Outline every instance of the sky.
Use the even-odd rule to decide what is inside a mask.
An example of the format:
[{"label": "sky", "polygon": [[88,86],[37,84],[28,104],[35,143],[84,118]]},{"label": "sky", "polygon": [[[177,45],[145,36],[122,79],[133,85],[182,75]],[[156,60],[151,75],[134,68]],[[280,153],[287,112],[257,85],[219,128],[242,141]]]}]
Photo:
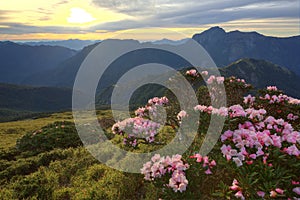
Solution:
[{"label": "sky", "polygon": [[284,37],[296,35],[300,35],[300,0],[29,0],[0,0],[0,40],[49,40],[82,39],[101,40],[109,38],[130,38],[144,40],[152,40],[166,38],[175,40],[190,37],[194,34],[201,32],[213,26],[219,26],[228,31],[238,30],[243,31],[256,31],[262,34],[272,36]]}]

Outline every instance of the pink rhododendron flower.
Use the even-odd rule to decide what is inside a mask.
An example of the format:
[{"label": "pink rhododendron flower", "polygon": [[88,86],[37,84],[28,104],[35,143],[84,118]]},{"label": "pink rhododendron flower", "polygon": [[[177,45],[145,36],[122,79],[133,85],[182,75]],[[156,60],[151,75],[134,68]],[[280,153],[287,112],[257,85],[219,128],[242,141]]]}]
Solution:
[{"label": "pink rhododendron flower", "polygon": [[196,154],[192,156],[189,157],[192,158],[196,158],[196,162],[199,163],[203,163],[202,166],[204,168],[206,168],[205,174],[212,174],[211,168],[212,169],[215,165],[216,167],[216,162],[215,160],[211,160],[211,162],[208,156],[206,156],[202,157],[200,154]]},{"label": "pink rhododendron flower", "polygon": [[221,148],[221,151],[224,157],[226,157],[227,160],[230,160],[232,156],[231,155],[230,150],[231,152],[231,147],[232,146],[223,144]]},{"label": "pink rhododendron flower", "polygon": [[240,189],[238,185],[232,185],[231,187],[230,185],[230,189],[234,191],[239,190]]},{"label": "pink rhododendron flower", "polygon": [[235,162],[238,167],[242,166],[243,164],[241,159],[237,157],[235,157],[231,159]]},{"label": "pink rhododendron flower", "polygon": [[208,74],[208,71],[202,71],[201,74],[205,76],[209,75]]},{"label": "pink rhododendron flower", "polygon": [[224,77],[216,77],[216,80],[218,84],[223,84],[224,80],[225,80]]},{"label": "pink rhododendron flower", "polygon": [[211,170],[209,168],[205,171],[205,175],[206,173],[207,175],[212,174]]},{"label": "pink rhododendron flower", "polygon": [[277,91],[278,90],[276,86],[269,86],[268,85],[267,90],[272,91]]},{"label": "pink rhododendron flower", "polygon": [[232,183],[234,185],[238,185],[239,184],[237,180],[238,179],[234,179]]},{"label": "pink rhododendron flower", "polygon": [[300,182],[292,180],[292,185],[296,185],[300,184]]},{"label": "pink rhododendron flower", "polygon": [[191,69],[191,70],[186,71],[186,75],[189,75],[193,77],[197,77],[198,75],[196,70],[195,69]]},{"label": "pink rhododendron flower", "polygon": [[203,157],[199,154],[195,154],[195,155],[189,157],[192,158],[197,158],[196,162],[202,162]]},{"label": "pink rhododendron flower", "polygon": [[244,200],[245,198],[242,193],[242,191],[238,191],[235,195],[236,198],[240,198],[240,199]]},{"label": "pink rhododendron flower", "polygon": [[264,197],[265,196],[265,192],[261,191],[258,191],[257,194],[259,197]]},{"label": "pink rhododendron flower", "polygon": [[279,188],[276,188],[275,191],[279,194],[283,194],[284,192],[285,191]]},{"label": "pink rhododendron flower", "polygon": [[287,119],[290,120],[292,120],[293,121],[298,119],[299,117],[295,115],[294,115],[291,113],[287,115]]},{"label": "pink rhododendron flower", "polygon": [[216,78],[214,75],[212,75],[208,78],[207,83],[208,84],[212,84]]},{"label": "pink rhododendron flower", "polygon": [[233,135],[233,131],[229,130],[225,131],[221,136],[221,141],[223,142],[228,139],[232,137]]},{"label": "pink rhododendron flower", "polygon": [[277,193],[276,192],[272,190],[270,193],[270,197],[272,197],[272,198],[277,196]]},{"label": "pink rhododendron flower", "polygon": [[289,96],[288,103],[293,104],[300,104],[300,99],[297,99],[290,97]]},{"label": "pink rhododendron flower", "polygon": [[297,187],[293,189],[293,193],[294,192],[298,195],[300,195],[300,187]]},{"label": "pink rhododendron flower", "polygon": [[292,155],[299,156],[300,155],[300,151],[299,150],[295,145],[294,143],[293,145],[287,148],[286,151],[287,154]]},{"label": "pink rhododendron flower", "polygon": [[244,97],[244,101],[242,101],[246,104],[248,104],[252,105],[255,101],[255,97],[254,97],[249,94],[247,97]]},{"label": "pink rhododendron flower", "polygon": [[186,111],[183,110],[179,112],[177,116],[177,118],[180,122],[184,117],[188,116]]},{"label": "pink rhododendron flower", "polygon": [[232,105],[234,106],[230,106],[229,109],[228,108],[230,114],[229,114],[231,118],[234,117],[244,117],[246,116],[246,112],[244,110],[242,106],[238,105]]}]

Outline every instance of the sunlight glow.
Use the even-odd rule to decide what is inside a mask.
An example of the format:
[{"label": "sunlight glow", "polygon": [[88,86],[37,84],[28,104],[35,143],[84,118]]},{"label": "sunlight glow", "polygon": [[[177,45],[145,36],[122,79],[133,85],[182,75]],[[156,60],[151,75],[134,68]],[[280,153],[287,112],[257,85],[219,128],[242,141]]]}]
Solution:
[{"label": "sunlight glow", "polygon": [[90,22],[95,20],[95,19],[91,14],[87,12],[83,9],[79,8],[71,8],[71,13],[70,17],[67,18],[67,21],[70,23],[77,23],[81,24]]}]

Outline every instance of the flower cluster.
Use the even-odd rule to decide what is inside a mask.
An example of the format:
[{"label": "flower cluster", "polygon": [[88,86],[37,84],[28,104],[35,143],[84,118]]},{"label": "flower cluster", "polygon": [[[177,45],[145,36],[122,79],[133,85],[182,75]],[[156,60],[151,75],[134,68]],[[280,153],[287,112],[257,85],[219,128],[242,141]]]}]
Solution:
[{"label": "flower cluster", "polygon": [[298,116],[293,114],[294,113],[290,113],[287,115],[287,119],[293,121],[298,119],[299,117]]},{"label": "flower cluster", "polygon": [[275,86],[268,86],[267,89],[269,91],[278,91],[277,87]]},{"label": "flower cluster", "polygon": [[244,104],[252,106],[255,101],[255,97],[253,97],[253,96],[249,94],[248,96],[244,97],[244,102],[243,100]]},{"label": "flower cluster", "polygon": [[277,95],[273,95],[271,96],[268,94],[267,93],[264,97],[260,97],[260,99],[264,100],[268,100],[270,104],[279,103],[283,103],[288,102],[290,101],[290,97],[289,97],[286,95],[281,94]]},{"label": "flower cluster", "polygon": [[223,84],[225,79],[225,78],[221,76],[217,76],[217,77],[213,75],[212,75],[208,78],[207,83],[208,84],[214,84],[212,83]]},{"label": "flower cluster", "polygon": [[137,146],[138,139],[143,139],[150,143],[154,142],[155,137],[158,133],[160,128],[161,128],[161,124],[157,122],[157,120],[153,121],[148,119],[151,116],[155,118],[159,115],[158,110],[158,106],[166,106],[169,102],[168,98],[164,97],[159,98],[155,97],[148,100],[148,104],[144,107],[138,108],[135,112],[136,117],[132,118],[128,118],[122,121],[115,123],[112,127],[112,132],[115,134],[123,135],[125,136],[123,140],[124,144],[135,147]]},{"label": "flower cluster", "polygon": [[[279,103],[286,103],[298,105],[300,104],[300,100],[283,94],[275,95],[271,95],[267,93],[265,96],[259,98],[262,100],[267,100],[270,104]],[[276,86],[268,86],[267,89],[267,91],[279,91]]]},{"label": "flower cluster", "polygon": [[195,112],[196,111],[205,112],[209,114],[215,114],[221,116],[225,116],[223,117],[229,116],[230,118],[241,117],[246,117],[246,116],[251,119],[255,119],[261,120],[263,115],[267,113],[266,112],[264,109],[255,110],[254,108],[249,108],[245,110],[244,109],[241,105],[235,105],[228,107],[230,108],[222,107],[221,107],[218,109],[211,106],[199,105],[198,105],[194,107]]},{"label": "flower cluster", "polygon": [[167,97],[163,97],[159,98],[158,97],[154,97],[154,98],[148,100],[148,104],[144,107],[139,108],[135,111],[135,115],[139,117],[149,117],[149,114],[155,117],[156,116],[158,115],[157,110],[157,106],[164,106],[168,104],[169,102],[168,98]]},{"label": "flower cluster", "polygon": [[155,136],[158,132],[161,126],[159,123],[154,122],[150,120],[139,117],[134,117],[136,118],[129,118],[119,122],[115,123],[112,128],[113,133],[116,134],[122,135],[126,133],[127,133],[127,137],[124,138],[124,144],[130,145],[134,147],[137,145],[137,138],[144,138],[147,142],[151,143],[155,141]]},{"label": "flower cluster", "polygon": [[208,156],[204,156],[204,157],[199,154],[195,154],[195,155],[189,157],[191,158],[195,158],[197,163],[203,163],[202,166],[205,170],[206,168],[205,174],[212,174],[211,168],[212,169],[215,165],[216,167],[216,163],[215,160],[212,160],[210,161]]},{"label": "flower cluster", "polygon": [[288,103],[293,104],[299,105],[300,103],[300,99],[296,99],[296,98],[289,97]]},{"label": "flower cluster", "polygon": [[229,82],[234,83],[232,82],[245,83],[245,80],[244,79],[240,79],[233,76],[229,78]]},{"label": "flower cluster", "polygon": [[[236,192],[235,195],[236,198],[240,198],[240,199],[244,200],[245,198],[242,192],[242,188],[239,185],[239,183],[235,178],[232,183],[232,186],[228,187],[231,188],[229,189]],[[284,190],[280,188],[276,188],[275,190],[271,190],[270,193],[270,197],[273,198],[277,197],[279,194],[282,195],[284,194]],[[257,191],[257,193],[256,193],[258,197],[264,198],[266,194],[264,191]]]},{"label": "flower cluster", "polygon": [[186,71],[186,75],[194,77],[198,77],[199,76],[198,72],[194,69],[193,69]]},{"label": "flower cluster", "polygon": [[240,85],[241,85],[246,88],[250,87],[250,84],[247,84],[245,80],[243,79],[237,78],[233,76],[232,75],[229,79],[229,83],[236,83]]},{"label": "flower cluster", "polygon": [[[198,74],[197,70],[193,69],[186,71],[186,75],[189,76],[196,78],[199,77],[199,72]],[[208,76],[209,72],[208,74],[208,71],[202,71],[200,74],[203,76]]]},{"label": "flower cluster", "polygon": [[157,178],[161,178],[163,176],[167,174],[171,174],[171,177],[167,186],[171,188],[176,192],[178,191],[182,192],[185,191],[188,184],[188,180],[186,179],[185,172],[189,167],[189,165],[182,160],[182,156],[177,154],[172,156],[172,157],[167,156],[162,158],[159,154],[155,154],[151,159],[152,160],[144,164],[142,170],[141,168],[141,172],[146,180],[153,180]]},{"label": "flower cluster", "polygon": [[[194,115],[193,111],[224,117],[226,130],[222,133],[218,142],[221,154],[230,164],[229,168],[234,169],[241,166],[241,169],[236,171],[239,178],[239,183],[235,178],[229,188],[231,191],[227,193],[217,194],[220,198],[227,197],[232,194],[237,198],[243,199],[248,198],[273,198],[290,197],[296,199],[300,197],[300,186],[299,182],[294,181],[285,188],[281,189],[290,180],[291,176],[282,176],[282,180],[278,180],[277,174],[273,173],[277,170],[283,173],[285,172],[290,173],[290,167],[294,169],[298,164],[300,156],[300,135],[298,123],[299,115],[298,103],[300,105],[300,100],[285,95],[275,86],[270,86],[258,93],[263,96],[255,96],[249,95],[243,98],[242,93],[251,87],[245,80],[233,77],[226,79],[220,76],[209,76],[207,71],[199,73],[194,69],[186,72],[186,75],[194,77],[205,76],[206,84],[212,84],[214,89],[219,84],[225,84],[227,90],[237,89],[238,98],[234,101],[230,102],[228,107],[220,107],[216,108],[208,105],[206,101],[201,103],[205,105],[196,105],[192,111],[181,110],[177,115],[177,119],[181,122],[186,117]],[[167,186],[171,188],[176,192],[178,191],[182,192],[186,190],[189,178],[200,174],[198,173],[188,173],[187,168],[191,171],[199,164],[203,174],[212,174],[212,170],[217,162],[199,154],[188,157],[195,160],[197,164],[185,163],[179,155],[175,155],[175,165],[172,157],[162,157],[156,155],[142,167],[141,171],[145,176],[145,180],[152,180],[163,177],[169,179]],[[269,183],[265,185],[260,185],[265,179],[264,173],[269,175],[267,176]],[[143,113],[148,112],[149,108],[140,108],[139,113]],[[280,162],[290,159],[288,167]],[[206,127],[206,123],[198,123],[205,127],[200,129],[200,134]],[[259,184],[253,187],[255,190],[248,188],[255,183]],[[209,117],[205,116],[200,120],[208,120]],[[153,102],[149,102],[148,106],[155,105]]]},{"label": "flower cluster", "polygon": [[[228,160],[232,159],[236,164],[238,166],[242,166],[244,161],[248,164],[252,164],[258,157],[263,157],[263,162],[267,164],[267,159],[269,155],[268,150],[269,147],[272,146],[280,149],[284,152],[292,156],[300,156],[300,151],[297,147],[300,143],[300,132],[294,131],[292,125],[282,119],[276,119],[271,116],[266,117],[263,121],[265,110],[256,112],[255,117],[260,120],[255,122],[247,121],[243,124],[239,124],[238,129],[233,131],[229,130],[225,131],[221,136],[221,141],[229,145],[224,144],[221,148],[222,153],[224,157]],[[255,116],[250,117],[253,113],[248,116],[249,120],[250,119]]]}]

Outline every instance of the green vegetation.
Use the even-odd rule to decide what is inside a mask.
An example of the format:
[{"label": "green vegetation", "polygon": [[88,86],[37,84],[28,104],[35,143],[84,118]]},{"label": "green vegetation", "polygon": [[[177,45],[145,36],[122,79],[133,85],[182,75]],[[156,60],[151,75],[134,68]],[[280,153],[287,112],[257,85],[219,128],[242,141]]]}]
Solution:
[{"label": "green vegetation", "polygon": [[[290,186],[286,187],[292,180],[299,181],[299,172],[294,169],[299,169],[299,158],[280,154],[270,155],[269,160],[273,162],[273,166],[265,166],[261,160],[257,161],[259,165],[248,165],[238,168],[234,162],[227,161],[220,152],[222,142],[218,142],[208,156],[216,161],[217,165],[213,169],[212,175],[205,174],[202,165],[190,156],[198,152],[205,137],[209,123],[210,115],[203,112],[200,117],[200,126],[198,132],[192,144],[182,156],[184,161],[191,165],[186,174],[189,179],[187,190],[182,193],[180,192],[175,193],[171,188],[166,187],[161,183],[167,183],[169,177],[163,177],[154,181],[146,181],[142,174],[133,174],[122,172],[108,167],[98,161],[83,147],[75,128],[71,112],[53,114],[43,118],[0,123],[0,139],[1,143],[0,158],[0,199],[160,199],[232,199],[235,192],[229,189],[234,177],[238,179],[245,196],[250,198],[255,197],[256,191],[250,189],[259,183],[263,183],[262,190],[267,191],[273,190],[277,187],[284,188],[286,196],[294,195]],[[144,152],[151,152],[158,149],[172,141],[175,136],[175,131],[179,124],[176,115],[180,111],[177,100],[170,97],[172,106],[167,106],[167,121],[165,126],[160,130],[155,139],[155,143],[146,143],[141,139],[134,148],[123,143],[124,136],[112,134],[111,127],[115,123],[110,110],[98,110],[97,114],[99,122],[104,129],[106,135],[112,143],[128,151],[137,153]],[[258,98],[258,103],[270,114],[276,117],[286,117],[289,112],[299,116],[299,105],[277,104],[271,104]],[[226,91],[233,91],[234,95],[229,96],[228,105],[237,104],[243,105],[242,96],[252,88],[231,78],[225,80]],[[118,155],[112,154],[110,149],[104,149],[107,163],[120,166],[133,165],[136,161],[129,158],[126,154]],[[207,90],[197,82],[197,95],[201,104],[211,104],[207,99]],[[223,130],[234,129],[240,123],[244,123],[246,119],[242,118],[237,120],[227,121]],[[88,123],[83,125],[89,127],[86,136],[97,136],[88,117],[82,116]],[[97,143],[102,139],[98,136],[98,140],[87,140],[91,148],[98,148]],[[291,123],[296,131],[300,131],[299,118]],[[262,95],[266,95],[267,90],[257,91]],[[282,91],[275,91],[271,94],[277,95]],[[121,110],[117,115],[124,115]],[[264,197],[269,198],[268,194]]]}]

